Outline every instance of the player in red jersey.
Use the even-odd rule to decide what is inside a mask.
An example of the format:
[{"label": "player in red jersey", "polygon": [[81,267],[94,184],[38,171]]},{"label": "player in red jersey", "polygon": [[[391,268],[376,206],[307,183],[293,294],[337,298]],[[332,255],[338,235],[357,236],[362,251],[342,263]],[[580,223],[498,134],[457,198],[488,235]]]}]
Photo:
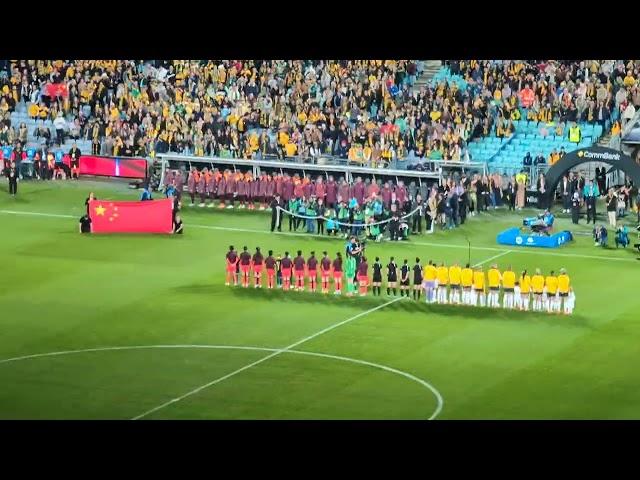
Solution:
[{"label": "player in red jersey", "polygon": [[275,284],[276,274],[276,260],[273,256],[273,250],[268,250],[268,256],[265,260],[265,264],[267,275],[267,289],[273,289]]},{"label": "player in red jersey", "polygon": [[296,284],[295,286],[296,290],[300,292],[304,290],[304,280],[305,266],[306,262],[302,255],[302,251],[298,250],[297,253],[297,257],[293,259],[294,269],[294,275]]},{"label": "player in red jersey", "polygon": [[236,273],[236,267],[239,259],[236,251],[235,251],[233,246],[230,246],[227,254],[226,255],[226,280],[225,285],[228,286],[230,285],[231,278],[233,278],[234,285],[238,285],[238,279]]},{"label": "player in red jersey", "polygon": [[327,294],[329,291],[329,284],[331,272],[331,262],[326,251],[323,252],[323,257],[320,262],[321,266],[322,293]]},{"label": "player in red jersey", "polygon": [[263,265],[264,260],[259,247],[256,247],[256,251],[252,258],[252,262],[251,263],[254,274],[255,281],[254,288],[262,288],[262,272],[264,264]]},{"label": "player in red jersey", "polygon": [[336,258],[333,262],[333,267],[334,285],[335,289],[334,294],[341,295],[342,281],[343,272],[342,269],[342,256],[339,251]]},{"label": "player in red jersey", "polygon": [[366,257],[362,257],[362,258],[357,268],[357,279],[359,283],[360,291],[360,296],[366,296],[368,287],[368,266]]},{"label": "player in red jersey", "polygon": [[283,289],[286,291],[290,289],[292,268],[293,264],[292,260],[289,256],[289,252],[285,252],[285,256],[281,261],[281,273],[282,277]]},{"label": "player in red jersey", "polygon": [[250,271],[251,265],[251,256],[247,250],[249,249],[244,245],[243,251],[240,255],[240,259],[239,263],[240,271],[242,278],[242,285],[244,288],[248,288],[249,284]]},{"label": "player in red jersey", "polygon": [[311,250],[311,255],[307,261],[307,274],[309,278],[310,282],[310,291],[315,293],[317,286],[317,268],[318,262],[315,256],[315,252]]}]

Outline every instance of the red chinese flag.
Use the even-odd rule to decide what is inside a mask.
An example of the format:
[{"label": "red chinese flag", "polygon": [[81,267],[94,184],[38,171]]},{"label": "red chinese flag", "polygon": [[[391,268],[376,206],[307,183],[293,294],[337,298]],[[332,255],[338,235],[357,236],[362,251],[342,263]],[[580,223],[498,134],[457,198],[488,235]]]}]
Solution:
[{"label": "red chinese flag", "polygon": [[92,200],[89,205],[92,233],[172,233],[173,228],[172,217],[172,202],[169,198],[160,200],[142,201],[110,201]]}]

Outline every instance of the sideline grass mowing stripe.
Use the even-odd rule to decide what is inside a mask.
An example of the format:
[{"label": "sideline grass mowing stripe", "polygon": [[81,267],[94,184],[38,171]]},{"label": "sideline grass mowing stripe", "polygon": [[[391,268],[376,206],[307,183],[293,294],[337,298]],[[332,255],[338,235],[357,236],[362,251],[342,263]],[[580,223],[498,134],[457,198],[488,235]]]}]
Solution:
[{"label": "sideline grass mowing stripe", "polygon": [[139,420],[159,410],[193,395],[207,388],[223,381],[279,355],[292,349],[323,334],[368,314],[381,309],[396,302],[404,299],[404,297],[398,297],[373,308],[367,310],[335,324],[329,326],[286,347],[279,349],[268,355],[258,360],[239,368],[232,372],[196,388],[180,396],[170,400],[135,417],[131,420]]}]

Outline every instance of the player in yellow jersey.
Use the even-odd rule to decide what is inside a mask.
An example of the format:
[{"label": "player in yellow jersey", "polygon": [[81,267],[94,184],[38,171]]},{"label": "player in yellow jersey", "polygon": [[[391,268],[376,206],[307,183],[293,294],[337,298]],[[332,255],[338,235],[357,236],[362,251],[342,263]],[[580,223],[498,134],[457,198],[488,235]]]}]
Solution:
[{"label": "player in yellow jersey", "polygon": [[451,304],[460,304],[461,300],[461,267],[456,263],[449,268],[449,274],[450,296],[449,300]]},{"label": "player in yellow jersey", "polygon": [[511,265],[509,265],[502,275],[503,297],[503,308],[510,309],[514,309],[514,293],[516,280],[516,276],[512,269]]},{"label": "player in yellow jersey", "polygon": [[536,269],[535,274],[531,278],[531,287],[533,294],[533,298],[532,311],[543,311],[543,296],[544,286],[545,280],[541,273],[540,269]]},{"label": "player in yellow jersey", "polygon": [[462,304],[467,305],[472,305],[472,297],[473,275],[473,271],[468,263],[467,263],[464,269],[462,269],[461,274],[462,298]]},{"label": "player in yellow jersey", "polygon": [[437,270],[435,265],[431,259],[425,269],[424,275],[425,279],[425,298],[426,302],[430,303],[434,303],[436,300]]},{"label": "player in yellow jersey", "polygon": [[[565,269],[562,268],[558,277],[558,288],[559,302],[562,301],[562,311],[567,314],[568,301],[568,297],[570,289],[570,278],[567,274]],[[560,305],[557,306],[560,308]]]},{"label": "player in yellow jersey", "polygon": [[476,268],[473,274],[473,290],[472,305],[484,307],[486,302],[485,289],[485,275],[480,267],[476,267]]},{"label": "player in yellow jersey", "polygon": [[520,290],[520,309],[525,311],[529,310],[530,299],[531,285],[531,279],[526,270],[524,270],[521,275],[519,280]]},{"label": "player in yellow jersey", "polygon": [[499,293],[501,280],[502,280],[500,272],[497,267],[497,264],[493,264],[487,273],[487,277],[489,290],[487,301],[487,306],[498,308],[499,306]]},{"label": "player in yellow jersey", "polygon": [[560,311],[559,305],[560,305],[558,294],[558,277],[554,275],[554,271],[551,271],[549,275],[545,279],[545,286],[547,298],[546,301],[546,309],[548,313],[559,313]]},{"label": "player in yellow jersey", "polygon": [[444,265],[444,261],[437,269],[437,297],[436,299],[437,303],[447,304],[447,286],[449,282],[449,272],[448,268]]}]

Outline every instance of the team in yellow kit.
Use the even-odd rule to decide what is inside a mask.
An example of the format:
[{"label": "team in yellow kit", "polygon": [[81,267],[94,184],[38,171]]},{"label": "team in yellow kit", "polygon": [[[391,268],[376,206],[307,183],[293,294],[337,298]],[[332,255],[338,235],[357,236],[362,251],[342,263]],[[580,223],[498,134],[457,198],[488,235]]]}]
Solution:
[{"label": "team in yellow kit", "polygon": [[437,267],[432,261],[424,269],[423,286],[427,303],[450,304],[510,309],[515,310],[571,314],[575,305],[575,297],[569,276],[563,268],[557,276],[552,270],[545,277],[538,268],[532,276],[525,270],[518,276],[509,264],[504,271],[500,271],[497,264],[492,265],[486,273],[479,267],[472,268],[468,263],[463,269],[456,263],[449,267],[442,263]]}]

